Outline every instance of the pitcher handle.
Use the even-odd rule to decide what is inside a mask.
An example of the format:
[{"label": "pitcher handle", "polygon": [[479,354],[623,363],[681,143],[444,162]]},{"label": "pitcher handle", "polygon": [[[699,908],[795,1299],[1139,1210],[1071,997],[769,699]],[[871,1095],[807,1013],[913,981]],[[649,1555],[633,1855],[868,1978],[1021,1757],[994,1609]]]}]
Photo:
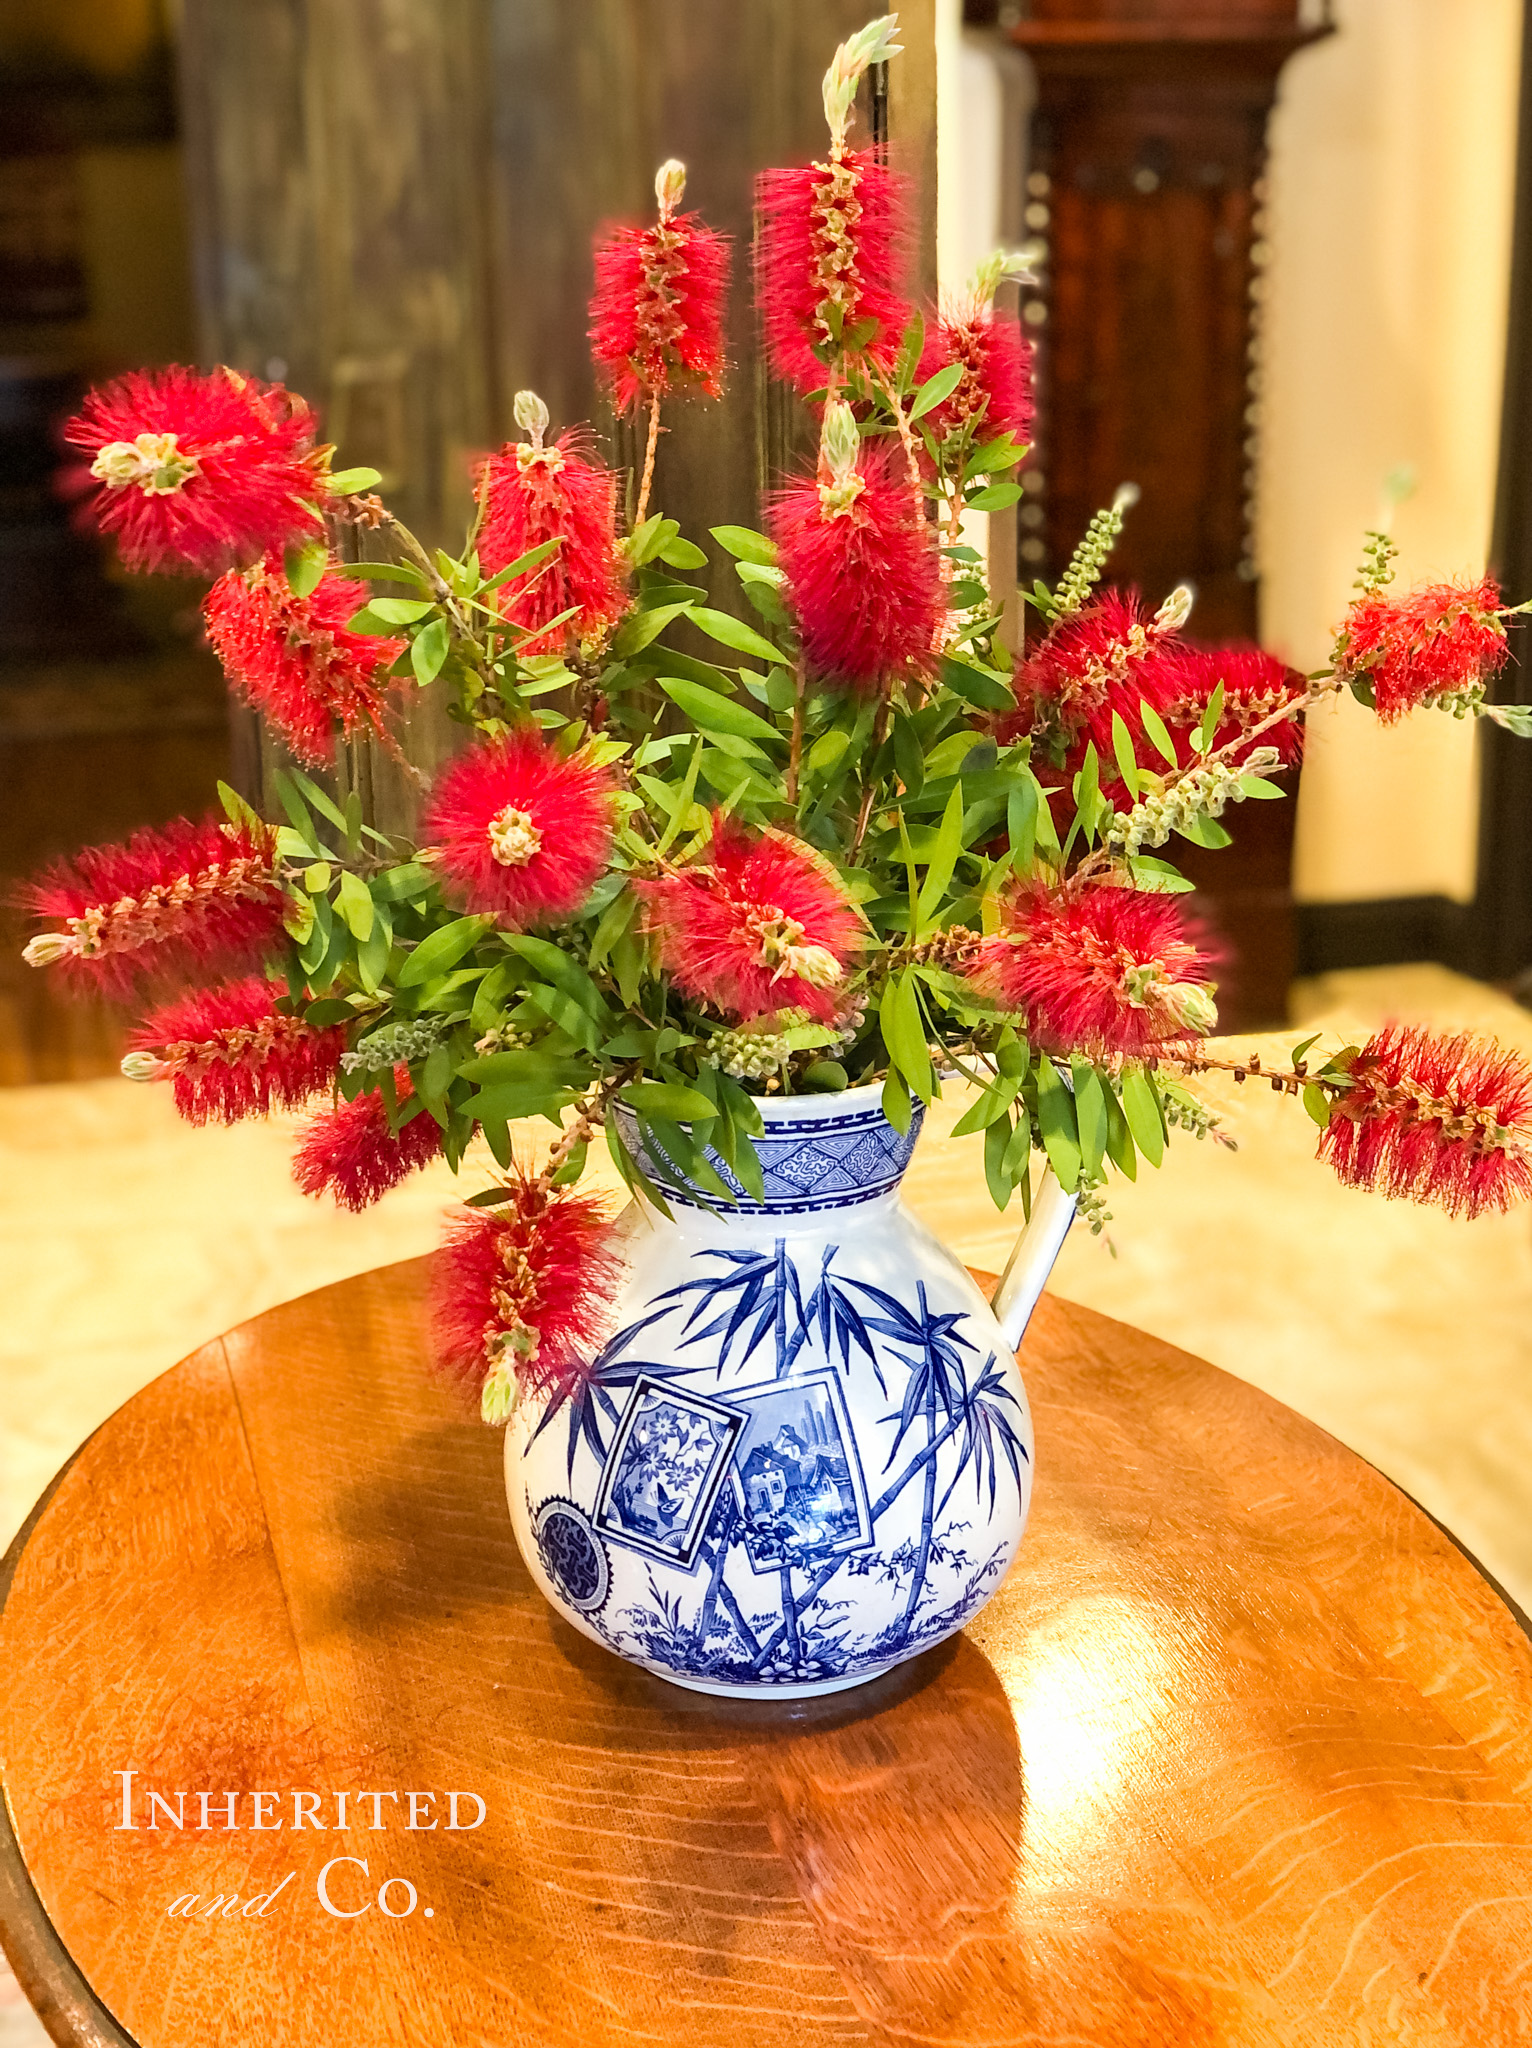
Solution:
[{"label": "pitcher handle", "polygon": [[1043,1289],[1075,1215],[1076,1197],[1064,1190],[1052,1172],[1045,1170],[1033,1198],[1030,1218],[1020,1234],[997,1287],[992,1306],[1007,1345],[1017,1352],[1036,1302]]}]

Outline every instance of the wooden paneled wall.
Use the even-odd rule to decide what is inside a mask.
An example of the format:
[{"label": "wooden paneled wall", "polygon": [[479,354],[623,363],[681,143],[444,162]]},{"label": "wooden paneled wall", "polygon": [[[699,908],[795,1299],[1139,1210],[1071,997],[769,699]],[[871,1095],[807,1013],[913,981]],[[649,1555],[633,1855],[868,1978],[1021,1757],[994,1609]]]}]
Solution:
[{"label": "wooden paneled wall", "polygon": [[[586,419],[611,432],[595,393],[585,342],[592,233],[606,220],[647,214],[656,164],[674,154],[689,164],[688,200],[736,238],[730,389],[723,405],[673,405],[658,465],[658,503],[693,535],[720,521],[755,522],[764,457],[802,444],[801,427],[760,370],[748,286],[752,180],[757,168],[823,152],[820,79],[837,43],[873,11],[861,0],[431,0],[185,0],[182,76],[205,356],[285,379],[321,405],[342,459],[383,469],[391,505],[428,541],[453,543],[470,506],[470,456],[510,434],[513,392],[527,384],[543,393],[560,425]],[[903,52],[890,67],[891,154],[921,182],[917,284],[935,289],[935,0],[901,8]],[[383,823],[409,821],[411,792],[388,761],[353,761]],[[447,721],[422,704],[414,717],[409,752],[429,772],[452,741]],[[240,779],[256,792],[272,752],[246,733]]]}]

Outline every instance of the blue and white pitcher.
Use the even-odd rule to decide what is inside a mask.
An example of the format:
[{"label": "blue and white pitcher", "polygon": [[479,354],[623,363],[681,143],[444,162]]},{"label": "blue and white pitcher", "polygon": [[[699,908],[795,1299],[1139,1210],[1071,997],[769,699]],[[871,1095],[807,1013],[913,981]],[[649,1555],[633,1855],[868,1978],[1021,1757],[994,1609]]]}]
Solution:
[{"label": "blue and white pitcher", "polygon": [[1023,1536],[1031,1489],[1034,1438],[1014,1352],[1073,1216],[1073,1200],[1046,1174],[992,1310],[961,1265],[903,1205],[899,1191],[921,1124],[899,1135],[883,1116],[877,1086],[843,1093],[761,1101],[764,1201],[706,1208],[668,1162],[643,1153],[633,1121],[619,1108],[625,1140],[672,1205],[673,1221],[633,1204],[620,1220],[629,1267],[614,1330],[586,1387],[564,1401],[524,1401],[506,1433],[507,1494],[519,1547],[539,1588],[578,1630],[662,1678],[703,1693],[807,1697],[859,1685],[962,1628],[999,1586]]}]

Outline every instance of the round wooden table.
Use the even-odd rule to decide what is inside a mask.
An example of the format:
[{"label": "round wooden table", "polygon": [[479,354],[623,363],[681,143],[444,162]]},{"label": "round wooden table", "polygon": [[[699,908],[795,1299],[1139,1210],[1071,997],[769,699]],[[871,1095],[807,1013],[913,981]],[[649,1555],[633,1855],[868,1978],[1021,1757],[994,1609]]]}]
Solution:
[{"label": "round wooden table", "polygon": [[15,1544],[0,1622],[0,1758],[13,1835],[0,1850],[0,1922],[15,1969],[60,2042],[168,2048],[328,2048],[341,2041],[426,2047],[817,2048],[817,2044],[1291,2044],[1510,2044],[1532,2035],[1532,1651],[1511,1613],[1448,1538],[1382,1477],[1312,1425],[1240,1382],[1129,1328],[1045,1297],[1025,1345],[1040,1450],[1033,1520],[1017,1566],[972,1630],[868,1688],[820,1703],[722,1703],[677,1690],[620,1663],[569,1629],[535,1593],[511,1543],[497,1435],[459,1418],[422,1368],[422,1264],[376,1272],[275,1310],[198,1352],[138,1395],[83,1448]]}]

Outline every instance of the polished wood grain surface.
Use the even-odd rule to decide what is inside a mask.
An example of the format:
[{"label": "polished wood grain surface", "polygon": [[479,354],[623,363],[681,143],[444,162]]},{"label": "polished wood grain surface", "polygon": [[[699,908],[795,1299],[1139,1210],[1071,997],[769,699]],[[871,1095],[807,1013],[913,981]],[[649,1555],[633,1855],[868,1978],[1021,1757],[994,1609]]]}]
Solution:
[{"label": "polished wood grain surface", "polygon": [[[106,2010],[94,2021],[60,2011],[57,2037],[167,2048],[334,2042],[787,2048],[807,2043],[1162,2044],[1512,2043],[1532,2034],[1532,1652],[1507,1610],[1444,1536],[1385,1480],[1313,1426],[1248,1387],[1120,1323],[1044,1298],[1024,1351],[1040,1444],[1033,1526],[1004,1588],[966,1635],[854,1695],[774,1707],[707,1701],[647,1678],[576,1635],[535,1594],[514,1550],[502,1501],[498,1437],[459,1417],[422,1370],[422,1265],[369,1274],[269,1313],[196,1354],[134,1399],[81,1451],[20,1547],[0,1624],[0,1763],[16,1836],[39,1903]],[[405,1794],[458,1790],[486,1802],[477,1831],[407,1831]],[[187,1792],[187,1831],[115,1828],[123,1769],[141,1794]],[[347,1855],[330,1879],[335,1905],[358,1908],[391,1876],[418,1888],[414,1914],[331,1917],[315,1896],[319,1870]],[[36,1911],[15,1888],[0,1896],[8,1947],[36,1971]],[[293,1791],[317,1791],[330,1823],[345,1792],[349,1826],[292,1834]],[[252,1792],[278,1792],[283,1831],[250,1829]],[[200,1790],[212,1792],[213,1832],[191,1829]],[[233,1789],[242,1828],[218,1832],[222,1795]],[[242,1913],[294,1871],[267,1914]]]}]

